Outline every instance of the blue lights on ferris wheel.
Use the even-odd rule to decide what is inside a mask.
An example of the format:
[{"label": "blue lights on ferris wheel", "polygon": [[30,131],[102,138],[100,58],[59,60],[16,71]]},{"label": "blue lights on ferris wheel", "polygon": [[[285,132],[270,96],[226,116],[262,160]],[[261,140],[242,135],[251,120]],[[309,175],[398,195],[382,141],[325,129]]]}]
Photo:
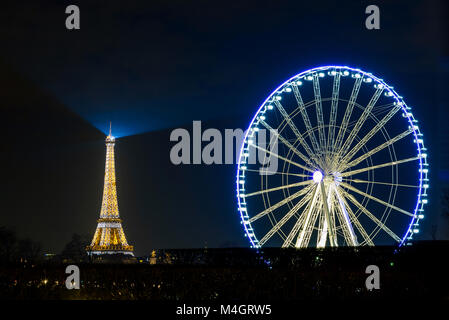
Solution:
[{"label": "blue lights on ferris wheel", "polygon": [[[266,118],[265,113],[271,111],[277,107],[273,104],[282,100],[282,94],[287,93],[291,93],[293,89],[302,86],[304,81],[315,81],[313,77],[323,78],[327,75],[335,78],[338,72],[340,77],[346,77],[350,76],[358,81],[369,84],[373,83],[375,89],[382,89],[385,97],[394,99],[394,106],[402,109],[402,115],[408,123],[408,127],[413,137],[413,141],[416,147],[418,166],[418,175],[416,203],[414,207],[413,213],[407,228],[400,241],[399,246],[410,243],[414,234],[419,234],[419,221],[424,218],[424,206],[428,203],[427,192],[429,188],[428,169],[428,159],[427,150],[424,145],[423,136],[418,125],[418,121],[414,117],[410,107],[407,105],[401,96],[397,94],[393,87],[389,86],[381,79],[371,74],[358,69],[345,66],[324,66],[304,71],[290,78],[275,89],[265,100],[259,107],[252,119],[245,134],[240,150],[236,176],[236,185],[238,209],[245,235],[250,241],[251,247],[256,248],[260,247],[260,241],[257,237],[250,220],[245,194],[245,175],[247,171],[247,163],[249,155],[249,145],[253,143],[252,138],[255,132],[259,131],[260,121],[265,121]],[[323,177],[320,171],[313,172],[313,180],[319,183]]]}]

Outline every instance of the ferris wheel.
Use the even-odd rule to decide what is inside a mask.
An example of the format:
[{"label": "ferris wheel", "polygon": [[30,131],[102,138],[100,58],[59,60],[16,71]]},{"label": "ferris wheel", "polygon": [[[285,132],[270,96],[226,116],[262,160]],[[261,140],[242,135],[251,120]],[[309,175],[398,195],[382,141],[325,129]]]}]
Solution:
[{"label": "ferris wheel", "polygon": [[[271,93],[258,109],[245,133],[239,157],[236,182],[238,209],[245,234],[252,246],[257,248],[262,246],[303,248],[308,247],[366,246],[396,244],[400,246],[408,243],[419,230],[419,221],[424,218],[424,207],[427,202],[427,191],[429,187],[427,153],[418,122],[401,96],[381,79],[370,73],[344,66],[324,66],[305,71],[287,80]],[[265,140],[260,137],[263,130]],[[250,161],[258,157],[258,161]]]}]

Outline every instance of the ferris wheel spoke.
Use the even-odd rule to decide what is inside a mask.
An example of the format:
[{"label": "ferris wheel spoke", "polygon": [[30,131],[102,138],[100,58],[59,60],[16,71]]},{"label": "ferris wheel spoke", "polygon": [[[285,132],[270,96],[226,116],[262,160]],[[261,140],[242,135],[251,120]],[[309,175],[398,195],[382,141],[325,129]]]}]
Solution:
[{"label": "ferris wheel spoke", "polygon": [[411,213],[398,207],[391,204],[375,197],[360,190],[350,185],[343,182],[339,184],[347,189],[357,193],[361,195],[377,202],[385,206],[393,209],[399,212],[409,216],[414,217],[414,214]]},{"label": "ferris wheel spoke", "polygon": [[281,190],[283,189],[297,187],[307,185],[312,183],[314,181],[312,180],[307,180],[300,182],[281,186],[268,189],[266,189],[244,195],[245,199],[246,198],[253,196],[258,195],[265,193]]},{"label": "ferris wheel spoke", "polygon": [[348,102],[347,107],[345,111],[341,126],[340,126],[334,146],[333,150],[336,151],[340,150],[341,145],[351,116],[354,106],[356,100],[360,89],[363,77],[359,77],[361,78],[357,78],[354,84],[349,101]]},{"label": "ferris wheel spoke", "polygon": [[[310,148],[307,143],[304,139],[296,126],[282,105],[278,100],[274,100],[274,102],[277,108],[291,129],[306,151],[310,158],[316,158],[315,154],[314,153]],[[315,145],[313,145],[316,153],[318,151],[315,149]],[[312,141],[312,145],[313,143],[315,141]]]},{"label": "ferris wheel spoke", "polygon": [[382,88],[384,87],[379,87],[375,92],[373,96],[364,110],[362,114],[355,125],[352,129],[348,137],[341,148],[342,149],[338,151],[338,155],[345,155],[349,148],[352,144],[355,138],[363,125],[370,114],[372,110],[372,109],[377,102],[384,89]]},{"label": "ferris wheel spoke", "polygon": [[313,211],[311,220],[310,220],[303,240],[301,245],[297,246],[297,247],[301,248],[302,247],[308,247],[312,235],[315,229],[315,226],[321,211],[322,211],[322,202],[321,202],[316,206]]},{"label": "ferris wheel spoke", "polygon": [[[293,173],[287,172],[270,172],[271,174],[275,174],[286,175],[299,177],[310,178],[310,175],[300,174]],[[260,170],[250,169],[249,170],[248,168],[243,171],[255,172],[260,173]]]},{"label": "ferris wheel spoke", "polygon": [[[259,245],[263,245],[287,222],[290,218],[294,216],[296,212],[310,200],[310,196],[306,196],[300,200],[288,213],[279,220],[273,228],[269,230],[259,242]],[[301,215],[298,220],[298,222],[301,218]]]},{"label": "ferris wheel spoke", "polygon": [[358,244],[357,238],[352,226],[350,218],[344,201],[337,188],[334,188],[335,194],[338,201],[338,208],[343,222],[342,225],[346,242],[354,246],[357,246]]},{"label": "ferris wheel spoke", "polygon": [[290,160],[266,149],[257,145],[253,143],[250,144],[250,145],[255,147],[255,148],[259,149],[276,157],[295,166],[296,166],[306,171],[313,172],[311,173],[315,172],[313,170],[306,167]]},{"label": "ferris wheel spoke", "polygon": [[411,129],[409,129],[382,144],[368,152],[350,162],[342,167],[341,171],[354,166],[358,164],[367,158],[382,150],[396,142],[409,135],[409,134],[414,131]]},{"label": "ferris wheel spoke", "polygon": [[339,176],[344,177],[346,177],[354,175],[360,173],[380,168],[397,165],[403,163],[405,163],[413,161],[420,159],[420,158],[421,157],[417,156],[415,157],[404,159],[382,164],[368,167],[351,171],[344,172]]},{"label": "ferris wheel spoke", "polygon": [[312,184],[308,186],[287,197],[268,208],[267,208],[253,217],[249,219],[250,224],[251,223],[261,218],[270,212],[271,212],[278,208],[295,199],[308,193],[313,186]]},{"label": "ferris wheel spoke", "polygon": [[374,181],[355,179],[349,179],[347,178],[346,177],[345,182],[347,181],[357,183],[376,184],[394,186],[400,187],[415,188],[419,188],[419,186],[413,185],[402,184],[383,182]]},{"label": "ferris wheel spoke", "polygon": [[298,232],[305,218],[305,216],[304,214],[300,216],[300,217],[296,222],[287,237],[284,241],[281,247],[283,248],[290,247],[292,244],[293,246],[293,241],[295,236]]},{"label": "ferris wheel spoke", "polygon": [[312,126],[308,115],[305,106],[298,88],[296,85],[292,86],[295,98],[304,123],[306,127],[307,132],[311,132],[310,133],[309,139],[311,140],[313,148],[316,154],[319,154],[320,149],[318,143],[314,134]]},{"label": "ferris wheel spoke", "polygon": [[370,246],[374,246],[374,244],[372,240],[369,236],[364,228],[359,221],[346,200],[344,194],[342,194],[342,201],[343,201],[345,205],[350,218],[352,222],[356,228],[362,236],[366,243]]},{"label": "ferris wheel spoke", "polygon": [[396,102],[391,102],[384,104],[375,106],[373,110],[374,110],[375,113],[378,110],[389,110],[394,106],[396,105]]},{"label": "ferris wheel spoke", "polygon": [[316,203],[318,199],[319,193],[320,188],[317,186],[314,196],[307,209],[307,214],[304,222],[302,226],[302,229],[298,236],[295,247],[299,248],[304,246],[306,245],[304,245],[307,240],[308,233],[313,229],[313,224],[315,223],[315,219],[316,217],[315,213],[317,209]]},{"label": "ferris wheel spoke", "polygon": [[397,242],[400,243],[402,239],[398,236],[390,229],[376,217],[359,202],[350,194],[343,190],[340,191],[358,208],[377,225],[389,235]]},{"label": "ferris wheel spoke", "polygon": [[260,123],[267,129],[274,133],[281,142],[288,147],[291,151],[297,155],[305,162],[309,165],[309,166],[314,167],[314,166],[310,160],[305,155],[300,152],[286,139],[263,120],[260,120]]},{"label": "ferris wheel spoke", "polygon": [[373,107],[372,115],[376,117],[382,114],[386,113],[397,104],[394,102],[392,103],[390,103],[382,105],[376,106],[374,109]]},{"label": "ferris wheel spoke", "polygon": [[336,72],[334,77],[332,95],[331,109],[329,125],[328,138],[327,143],[328,151],[331,152],[332,143],[334,142],[335,129],[336,123],[338,105],[339,97],[340,83],[340,79],[341,75],[340,72]]},{"label": "ferris wheel spoke", "polygon": [[346,155],[341,162],[342,163],[344,164],[348,162],[376,133],[396,114],[396,112],[400,110],[399,106],[394,107],[396,108],[391,109],[389,113],[370,130],[368,134],[363,137]]},{"label": "ferris wheel spoke", "polygon": [[[312,207],[312,204],[317,194],[318,190],[318,189],[314,183],[314,185],[312,185],[316,188],[309,194],[308,202],[309,200],[309,202],[304,211],[299,217],[292,228],[287,237],[284,241],[282,245],[283,248],[293,245],[293,242],[294,238],[299,231],[307,216],[305,213],[310,211]],[[313,194],[313,198],[311,202],[311,200]]]},{"label": "ferris wheel spoke", "polygon": [[319,74],[315,73],[313,75],[313,85],[315,101],[316,111],[316,115],[318,126],[319,141],[320,141],[319,147],[320,153],[327,149],[326,145],[325,132],[323,113],[322,106],[322,101],[319,82],[318,75]]}]

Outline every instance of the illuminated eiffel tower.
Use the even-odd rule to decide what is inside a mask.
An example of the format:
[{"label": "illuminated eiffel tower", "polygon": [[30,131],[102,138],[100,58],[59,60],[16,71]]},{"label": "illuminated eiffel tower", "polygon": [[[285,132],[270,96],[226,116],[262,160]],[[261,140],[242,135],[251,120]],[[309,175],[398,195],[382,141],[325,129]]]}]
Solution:
[{"label": "illuminated eiffel tower", "polygon": [[121,223],[122,221],[119,216],[116,186],[114,151],[115,139],[111,134],[111,126],[110,128],[109,134],[106,138],[106,159],[104,185],[103,197],[101,210],[96,231],[90,246],[89,245],[86,249],[89,255],[114,254],[124,254],[133,255],[133,246],[128,245]]}]

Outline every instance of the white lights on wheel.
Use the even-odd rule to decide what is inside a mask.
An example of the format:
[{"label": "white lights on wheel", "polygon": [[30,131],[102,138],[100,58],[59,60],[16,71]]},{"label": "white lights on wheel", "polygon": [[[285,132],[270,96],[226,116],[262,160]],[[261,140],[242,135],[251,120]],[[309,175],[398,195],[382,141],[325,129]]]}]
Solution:
[{"label": "white lights on wheel", "polygon": [[313,174],[313,178],[314,182],[319,183],[321,182],[323,178],[323,174],[319,171],[315,171]]}]

